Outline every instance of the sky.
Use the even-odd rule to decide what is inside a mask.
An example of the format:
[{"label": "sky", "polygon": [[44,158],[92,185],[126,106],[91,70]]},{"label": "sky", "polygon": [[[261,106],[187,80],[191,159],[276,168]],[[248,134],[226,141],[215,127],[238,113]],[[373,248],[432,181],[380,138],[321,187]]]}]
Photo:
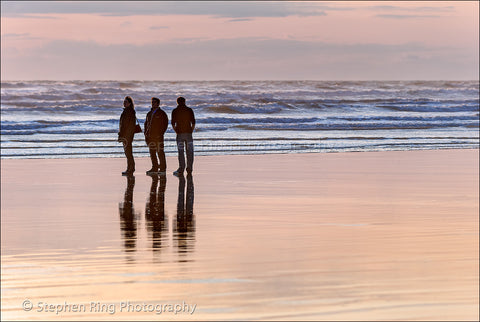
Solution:
[{"label": "sky", "polygon": [[283,80],[479,80],[479,1],[473,1],[279,1],[71,1],[2,1],[1,6],[1,80]]}]

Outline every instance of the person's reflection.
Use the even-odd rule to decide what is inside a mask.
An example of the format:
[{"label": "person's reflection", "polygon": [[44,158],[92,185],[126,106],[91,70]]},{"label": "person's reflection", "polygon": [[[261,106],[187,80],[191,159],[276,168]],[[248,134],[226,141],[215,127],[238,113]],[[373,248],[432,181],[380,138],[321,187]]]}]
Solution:
[{"label": "person's reflection", "polygon": [[[152,251],[159,251],[162,246],[162,235],[168,232],[168,227],[165,214],[165,199],[166,179],[166,175],[162,174],[159,178],[156,173],[150,177],[152,177],[152,181],[149,198],[146,205],[145,214],[147,229],[152,235]],[[158,185],[159,181],[161,185]],[[157,190],[157,185],[158,187],[158,193]]]},{"label": "person's reflection", "polygon": [[134,252],[136,248],[137,226],[135,213],[133,205],[133,191],[135,183],[135,178],[132,174],[127,177],[127,187],[125,191],[124,200],[123,202],[119,203],[120,225],[123,235],[125,251],[128,252]]},{"label": "person's reflection", "polygon": [[177,210],[176,223],[173,228],[174,230],[174,239],[177,245],[177,249],[179,253],[185,255],[193,250],[193,246],[195,241],[195,220],[193,212],[194,194],[194,187],[192,174],[187,176],[187,183],[186,204],[185,201],[185,179],[182,174],[179,178],[179,184],[178,195]]}]

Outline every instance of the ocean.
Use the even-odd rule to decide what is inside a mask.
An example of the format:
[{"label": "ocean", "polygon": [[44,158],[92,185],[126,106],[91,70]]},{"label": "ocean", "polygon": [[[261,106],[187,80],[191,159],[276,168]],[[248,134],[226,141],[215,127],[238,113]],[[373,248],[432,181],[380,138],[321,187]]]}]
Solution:
[{"label": "ocean", "polygon": [[[185,96],[187,105],[194,109],[197,122],[194,138],[195,155],[291,153],[373,151],[433,149],[479,148],[479,81],[474,81],[1,81],[1,158],[63,158],[124,157],[122,145],[117,142],[118,125],[125,95],[130,95],[134,100],[138,120],[143,130],[145,117],[150,108],[150,97],[160,97],[162,107],[170,118],[178,96]],[[175,134],[170,125],[165,135],[166,156],[176,155]],[[134,142],[134,157],[149,156],[142,133],[137,133]]]}]

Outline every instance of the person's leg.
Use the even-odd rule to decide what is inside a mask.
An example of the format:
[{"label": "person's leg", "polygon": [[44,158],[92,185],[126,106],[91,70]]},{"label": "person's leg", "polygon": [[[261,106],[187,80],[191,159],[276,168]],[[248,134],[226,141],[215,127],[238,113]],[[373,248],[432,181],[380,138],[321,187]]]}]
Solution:
[{"label": "person's leg", "polygon": [[166,159],[164,149],[164,145],[163,140],[162,142],[158,142],[157,146],[157,150],[159,162],[159,171],[164,172],[165,172],[167,167],[166,163]]},{"label": "person's leg", "polygon": [[124,144],[124,152],[127,159],[127,172],[134,172],[135,170],[135,164],[133,155],[133,151],[132,142],[125,141]]},{"label": "person's leg", "polygon": [[177,142],[178,155],[179,167],[177,171],[183,173],[183,172],[185,168],[185,158],[184,151],[185,141],[183,138],[183,134],[177,134],[176,142]]},{"label": "person's leg", "polygon": [[127,162],[127,167],[126,171],[127,173],[130,169],[130,164],[128,148],[128,142],[124,141],[122,141],[123,148],[124,150],[124,154],[126,158]]},{"label": "person's leg", "polygon": [[149,146],[149,152],[151,160],[152,166],[152,170],[156,171],[158,169],[158,165],[157,154],[156,148],[153,142],[150,142],[148,146]]},{"label": "person's leg", "polygon": [[191,173],[193,170],[194,152],[193,137],[191,133],[187,134],[189,135],[186,135],[186,144],[187,164],[187,169],[186,169],[188,173]]}]

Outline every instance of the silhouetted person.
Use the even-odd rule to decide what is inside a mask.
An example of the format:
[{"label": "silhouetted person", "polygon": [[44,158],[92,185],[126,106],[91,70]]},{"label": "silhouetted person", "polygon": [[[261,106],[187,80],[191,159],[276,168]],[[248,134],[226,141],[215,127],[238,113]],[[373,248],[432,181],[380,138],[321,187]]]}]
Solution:
[{"label": "silhouetted person", "polygon": [[[168,126],[168,116],[160,107],[160,100],[154,96],[151,100],[152,107],[150,111],[147,113],[145,125],[145,139],[148,146],[152,164],[152,168],[146,172],[148,175],[155,174],[159,172],[162,173],[166,171],[166,160],[164,150],[164,134]],[[156,158],[158,153],[158,159]]]},{"label": "silhouetted person", "polygon": [[185,179],[183,175],[179,175],[179,183],[177,207],[176,223],[174,227],[175,233],[173,238],[176,238],[178,250],[179,253],[188,253],[192,247],[192,243],[195,239],[195,223],[193,211],[194,195],[193,177],[190,175],[187,176],[187,185],[186,204],[185,201]]},{"label": "silhouetted person", "polygon": [[187,165],[186,169],[188,174],[191,174],[193,170],[194,152],[193,138],[192,134],[194,130],[196,121],[193,110],[185,105],[185,98],[181,97],[177,97],[177,107],[172,112],[172,118],[171,123],[176,133],[176,139],[178,151],[179,168],[173,174],[177,176],[182,175],[185,169],[185,163],[184,146],[186,150],[187,160]]},{"label": "silhouetted person", "polygon": [[135,177],[130,174],[127,178],[127,187],[125,191],[124,200],[123,202],[119,204],[120,224],[121,230],[123,233],[124,245],[127,252],[135,251],[136,245],[136,241],[137,227],[136,218],[133,205],[133,191],[135,183]]},{"label": "silhouetted person", "polygon": [[120,117],[119,126],[118,138],[118,142],[122,143],[124,148],[124,152],[127,159],[127,170],[121,173],[123,175],[130,175],[134,173],[135,169],[135,164],[133,156],[133,148],[132,143],[134,138],[136,123],[136,115],[133,100],[130,96],[126,96],[123,103],[124,109]]},{"label": "silhouetted person", "polygon": [[[166,178],[165,174],[158,176],[152,176],[152,182],[150,190],[150,194],[146,205],[145,214],[147,230],[152,232],[152,251],[158,251],[161,247],[162,239],[162,235],[164,232],[168,232],[168,227],[165,214],[165,200]],[[157,185],[159,190],[157,192]],[[160,182],[160,185],[157,184]]]}]

